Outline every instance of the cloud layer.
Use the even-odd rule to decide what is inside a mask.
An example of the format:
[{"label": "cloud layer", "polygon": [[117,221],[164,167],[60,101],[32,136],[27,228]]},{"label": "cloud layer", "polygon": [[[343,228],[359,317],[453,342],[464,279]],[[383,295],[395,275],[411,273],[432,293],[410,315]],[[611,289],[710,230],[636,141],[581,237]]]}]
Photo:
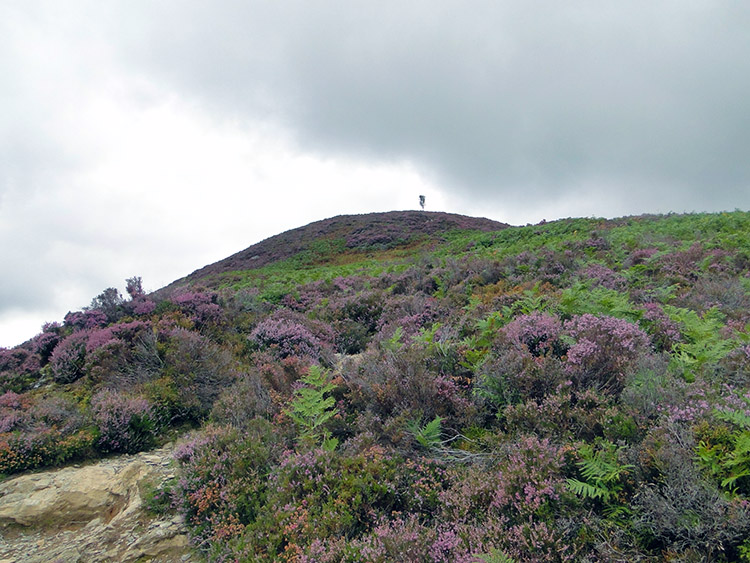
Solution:
[{"label": "cloud layer", "polygon": [[34,334],[29,327],[86,304],[99,290],[140,274],[152,289],[280,231],[336,214],[417,207],[419,193],[428,193],[427,209],[482,215],[513,223],[569,216],[750,208],[750,105],[750,5],[720,1],[578,2],[339,2],[214,1],[116,2],[26,0],[5,2],[0,9],[0,70],[2,74],[0,120],[0,345],[10,345]]}]

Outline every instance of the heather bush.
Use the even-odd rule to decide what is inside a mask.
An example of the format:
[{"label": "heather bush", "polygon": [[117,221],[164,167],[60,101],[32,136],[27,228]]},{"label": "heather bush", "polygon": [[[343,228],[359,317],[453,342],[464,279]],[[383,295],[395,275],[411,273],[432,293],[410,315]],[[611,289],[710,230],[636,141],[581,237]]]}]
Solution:
[{"label": "heather bush", "polygon": [[156,309],[156,303],[150,299],[144,296],[139,296],[132,298],[134,299],[125,305],[128,311],[137,316],[147,316],[152,314]]},{"label": "heather bush", "polygon": [[12,349],[0,348],[0,393],[7,391],[23,392],[32,387],[39,382],[40,377],[41,359],[39,355],[23,348],[16,347]]},{"label": "heather bush", "polygon": [[50,363],[52,374],[56,382],[65,384],[74,382],[85,374],[86,347],[90,330],[80,330],[68,336],[56,346],[50,358]]},{"label": "heather bush", "polygon": [[[351,412],[370,412],[381,419],[386,426],[389,418],[402,420],[399,426],[404,430],[405,424],[417,416],[429,421],[440,415],[445,429],[455,429],[471,424],[477,413],[476,409],[467,392],[448,376],[432,371],[427,360],[429,353],[423,346],[414,345],[395,350],[368,349],[357,362],[341,372],[346,386],[346,398]],[[404,433],[399,438],[411,443],[408,433]],[[390,439],[398,439],[397,435],[392,435]]]},{"label": "heather bush", "polygon": [[226,553],[232,549],[231,541],[244,533],[245,527],[258,519],[267,500],[270,472],[284,449],[284,442],[275,436],[275,431],[271,423],[262,419],[255,419],[242,432],[228,427],[210,426],[187,440],[175,449],[174,456],[178,462],[181,470],[179,479],[175,487],[175,504],[178,511],[184,517],[194,543],[198,548],[207,551],[214,545],[214,550]]},{"label": "heather bush", "polygon": [[556,439],[567,439],[590,440],[602,436],[609,430],[617,432],[617,428],[610,428],[618,411],[613,407],[611,398],[593,388],[576,392],[567,380],[542,399],[530,399],[514,404],[507,405],[498,412],[497,416],[505,430],[510,433],[531,433]]},{"label": "heather bush", "polygon": [[581,270],[579,275],[585,280],[591,280],[594,286],[598,285],[611,290],[623,290],[627,283],[625,277],[619,273],[601,264],[593,263]]},{"label": "heather bush", "polygon": [[[367,549],[371,538],[377,538],[388,520],[399,514],[419,514],[424,522],[437,513],[438,493],[446,487],[443,469],[431,462],[406,462],[375,445],[335,454],[321,450],[285,454],[270,475],[265,502],[256,521],[247,526],[242,536],[229,545],[215,544],[213,555],[237,557],[242,560],[273,561],[285,559],[343,561],[378,560],[370,558],[376,553]],[[432,541],[434,554],[447,544]]]},{"label": "heather bush", "polygon": [[728,560],[736,560],[738,546],[750,535],[750,508],[745,500],[728,498],[716,485],[701,475],[696,463],[695,444],[691,435],[682,425],[673,423],[654,429],[649,445],[647,464],[658,473],[651,483],[640,487],[633,500],[634,526],[647,542],[651,549],[707,560],[717,559],[726,556]]},{"label": "heather bush", "polygon": [[87,427],[90,423],[88,416],[83,409],[73,398],[66,395],[60,394],[36,399],[27,409],[28,416],[35,426],[54,428],[58,429],[64,435],[68,435]]},{"label": "heather bush", "polygon": [[362,351],[373,334],[377,331],[383,308],[383,294],[373,291],[367,291],[348,296],[340,300],[330,299],[327,304],[327,314],[332,320],[332,327],[336,334],[335,340],[336,350],[341,353],[354,354]]},{"label": "heather bush", "polygon": [[378,327],[382,332],[390,332],[396,327],[400,328],[405,338],[410,338],[417,334],[421,329],[429,327],[434,323],[443,320],[445,314],[445,310],[437,299],[419,294],[411,296],[397,296],[385,301],[382,315],[379,320]]},{"label": "heather bush", "polygon": [[599,317],[589,314],[574,317],[564,323],[564,331],[573,340],[567,354],[566,369],[576,389],[584,389],[592,386],[617,395],[623,388],[627,375],[635,369],[639,357],[648,352],[650,342],[648,336],[636,325],[622,319],[607,316]]},{"label": "heather bush", "polygon": [[59,465],[73,460],[90,456],[96,439],[96,433],[87,427],[71,433],[65,434],[56,427],[41,427],[21,432],[17,431],[5,433],[0,433],[0,474],[9,474],[35,468]]},{"label": "heather bush", "polygon": [[201,329],[224,322],[224,316],[222,308],[218,303],[218,295],[213,292],[198,289],[194,290],[183,288],[169,298],[172,303],[176,304],[181,311],[190,318],[196,329]]},{"label": "heather bush", "polygon": [[0,395],[0,433],[5,433],[25,426],[28,419],[27,413],[30,403],[28,396],[24,395],[20,395],[12,391],[7,391],[2,395]]},{"label": "heather bush", "polygon": [[236,382],[222,391],[213,406],[210,415],[210,421],[215,423],[228,425],[239,428],[245,428],[251,421],[257,417],[271,418],[277,411],[268,389],[264,386],[259,373],[253,371],[240,374]]},{"label": "heather bush", "polygon": [[98,393],[91,399],[92,418],[98,429],[97,447],[104,453],[114,452],[133,453],[149,448],[154,444],[158,429],[154,414],[149,403],[144,397],[130,396],[114,391],[105,390]]},{"label": "heather bush", "polygon": [[105,326],[108,322],[107,316],[103,311],[97,310],[86,310],[84,311],[70,312],[65,315],[64,320],[64,327],[71,327],[75,330],[84,330],[97,328]]},{"label": "heather bush", "polygon": [[311,364],[309,358],[302,358],[295,356],[289,356],[279,360],[266,351],[264,352],[256,352],[253,357],[255,367],[263,384],[268,390],[274,404],[284,405],[293,392],[297,381],[305,374]]},{"label": "heather bush", "polygon": [[719,371],[722,380],[731,385],[739,387],[748,387],[750,384],[750,344],[746,344],[735,348],[719,361]]},{"label": "heather bush", "polygon": [[493,466],[475,465],[464,468],[456,467],[451,486],[439,495],[445,521],[453,523],[464,548],[476,555],[501,550],[516,560],[527,561],[573,561],[584,546],[579,536],[585,520],[572,524],[567,517],[568,512],[577,506],[577,501],[567,489],[564,473],[566,464],[565,450],[546,439],[540,440],[533,436],[523,436],[506,445]]},{"label": "heather bush", "polygon": [[43,331],[33,338],[31,342],[32,351],[39,356],[41,365],[45,365],[48,361],[55,347],[60,342],[59,325],[54,323],[52,324],[47,324],[43,327]]},{"label": "heather bush", "polygon": [[157,376],[164,365],[157,347],[157,338],[150,322],[134,321],[115,324],[104,328],[89,331],[86,346],[86,354],[85,371],[93,381],[101,382],[108,387],[120,388],[140,384]]},{"label": "heather bush", "polygon": [[519,316],[503,327],[502,332],[507,340],[507,344],[517,350],[528,353],[535,357],[550,355],[560,357],[565,353],[566,347],[560,340],[562,324],[556,317],[537,311],[528,314]]},{"label": "heather bush", "polygon": [[501,409],[506,405],[511,405],[529,400],[542,401],[568,379],[561,361],[555,357],[547,356],[534,357],[529,353],[513,348],[508,348],[499,352],[490,354],[479,367],[479,375],[474,390],[476,396],[496,410]]},{"label": "heather bush", "polygon": [[292,356],[308,358],[312,361],[320,361],[331,364],[334,337],[329,328],[319,323],[311,323],[299,315],[286,313],[282,314],[271,315],[258,324],[248,337],[251,344],[262,350],[266,350],[278,359],[282,359]]},{"label": "heather bush", "polygon": [[500,330],[492,346],[492,351],[478,367],[479,376],[474,389],[476,396],[487,402],[496,409],[501,409],[503,406],[529,400],[541,401],[567,379],[560,357],[565,353],[565,345],[562,339],[562,324],[556,317],[536,311],[530,314],[517,317]]},{"label": "heather bush", "polygon": [[650,336],[654,346],[657,351],[671,351],[675,345],[682,340],[682,336],[679,325],[666,314],[661,305],[653,302],[643,304],[644,311],[641,324]]},{"label": "heather bush", "polygon": [[[214,402],[223,390],[235,381],[237,370],[236,362],[229,352],[215,344],[199,333],[178,328],[161,335],[160,349],[164,364],[161,387],[165,392],[165,400],[162,404],[170,409],[167,415],[172,419],[201,419],[209,413]],[[177,396],[177,400],[173,401],[169,399],[170,388]]]}]

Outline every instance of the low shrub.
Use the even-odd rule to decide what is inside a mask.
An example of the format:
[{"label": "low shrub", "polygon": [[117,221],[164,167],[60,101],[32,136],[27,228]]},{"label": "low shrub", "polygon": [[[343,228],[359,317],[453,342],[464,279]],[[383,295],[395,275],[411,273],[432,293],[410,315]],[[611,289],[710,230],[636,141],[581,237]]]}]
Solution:
[{"label": "low shrub", "polygon": [[617,395],[623,388],[628,374],[635,370],[638,358],[650,350],[650,339],[637,325],[622,319],[606,316],[599,317],[589,314],[574,317],[563,324],[565,332],[572,342],[567,352],[566,370],[573,382],[575,388],[580,389],[595,387],[609,393]]},{"label": "low shrub", "polygon": [[93,420],[98,429],[97,447],[104,453],[114,452],[133,453],[146,449],[154,444],[158,429],[151,407],[145,398],[136,396],[128,396],[114,391],[104,390],[94,396],[91,402]]}]

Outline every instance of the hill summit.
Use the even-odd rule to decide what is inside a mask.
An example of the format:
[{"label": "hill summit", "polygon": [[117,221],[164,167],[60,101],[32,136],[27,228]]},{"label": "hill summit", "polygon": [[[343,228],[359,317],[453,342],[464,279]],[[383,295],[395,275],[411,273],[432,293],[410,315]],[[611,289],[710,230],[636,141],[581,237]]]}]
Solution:
[{"label": "hill summit", "polygon": [[316,222],[275,235],[213,264],[203,267],[186,277],[171,284],[170,288],[207,279],[227,272],[257,269],[328,245],[341,252],[359,252],[391,249],[416,242],[425,243],[441,239],[445,233],[457,230],[488,232],[504,229],[510,226],[490,219],[441,212],[408,211],[388,212],[338,216]]}]

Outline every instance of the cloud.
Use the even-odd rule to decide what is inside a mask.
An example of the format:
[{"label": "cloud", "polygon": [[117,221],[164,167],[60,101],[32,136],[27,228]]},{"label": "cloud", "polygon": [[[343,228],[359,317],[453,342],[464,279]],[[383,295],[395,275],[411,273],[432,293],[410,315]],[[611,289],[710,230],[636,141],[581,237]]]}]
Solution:
[{"label": "cloud", "polygon": [[100,290],[138,274],[152,290],[266,237],[332,215],[417,207],[419,194],[427,194],[427,208],[485,216],[512,223],[577,216],[750,208],[750,163],[744,154],[750,143],[750,6],[741,3],[645,1],[609,5],[597,2],[526,2],[382,1],[353,3],[256,0],[125,2],[11,0],[0,5],[0,98],[0,331],[0,346],[27,336],[30,317],[38,325],[87,304]]},{"label": "cloud", "polygon": [[554,197],[599,181],[628,190],[645,184],[660,187],[657,197],[649,187],[637,202],[644,210],[686,198],[710,207],[747,206],[750,164],[741,151],[750,144],[748,97],[750,93],[750,6],[699,1],[686,5],[663,1],[609,5],[587,2],[478,2],[469,6],[454,2],[352,3],[316,2],[182,3],[162,9],[121,54],[126,61],[228,115],[269,116],[288,125],[306,151],[363,155],[381,159],[408,158],[439,175],[442,185],[469,197],[523,199],[520,193]]}]

